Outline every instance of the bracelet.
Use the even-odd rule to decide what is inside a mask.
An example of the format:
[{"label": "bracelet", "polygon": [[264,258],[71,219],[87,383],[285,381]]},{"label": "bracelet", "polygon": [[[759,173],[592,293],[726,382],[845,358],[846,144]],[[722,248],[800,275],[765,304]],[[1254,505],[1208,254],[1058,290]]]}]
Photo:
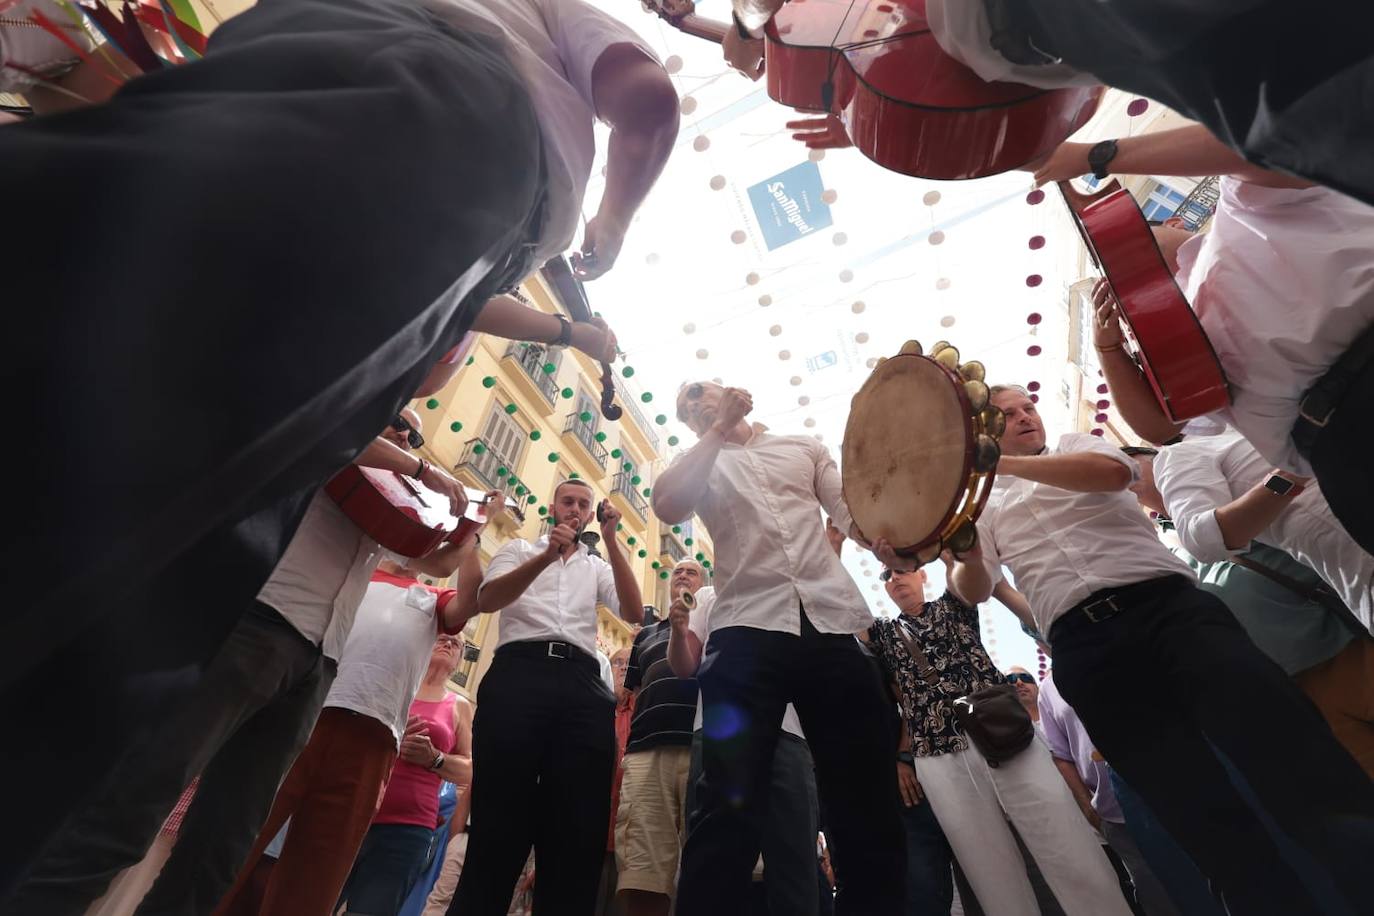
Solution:
[{"label": "bracelet", "polygon": [[416,456],[419,462],[418,470],[412,475],[413,479],[421,480],[428,469],[428,462],[424,459],[422,457]]},{"label": "bracelet", "polygon": [[435,760],[430,767],[431,770],[437,770],[441,768],[445,761],[445,755],[441,752],[437,752]]},{"label": "bracelet", "polygon": [[897,761],[914,765],[914,759],[913,754],[909,751],[899,751],[897,754]]}]

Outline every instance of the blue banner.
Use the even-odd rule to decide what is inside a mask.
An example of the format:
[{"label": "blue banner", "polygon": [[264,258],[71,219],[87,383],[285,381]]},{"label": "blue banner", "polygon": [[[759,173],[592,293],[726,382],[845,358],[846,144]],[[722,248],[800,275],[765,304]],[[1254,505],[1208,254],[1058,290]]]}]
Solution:
[{"label": "blue banner", "polygon": [[768,250],[773,250],[832,225],[833,220],[828,205],[821,200],[823,187],[818,166],[809,160],[748,188],[748,195]]}]

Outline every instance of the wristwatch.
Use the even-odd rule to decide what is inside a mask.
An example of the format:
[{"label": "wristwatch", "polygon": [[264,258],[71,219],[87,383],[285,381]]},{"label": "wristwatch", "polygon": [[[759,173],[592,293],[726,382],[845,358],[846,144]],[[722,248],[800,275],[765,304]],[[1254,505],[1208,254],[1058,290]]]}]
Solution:
[{"label": "wristwatch", "polygon": [[430,768],[432,770],[437,770],[441,768],[445,761],[445,755],[441,752],[437,752],[436,757]]},{"label": "wristwatch", "polygon": [[1118,141],[1113,138],[1099,142],[1090,148],[1087,158],[1092,173],[1099,181],[1107,178],[1110,174],[1109,165],[1118,153]]},{"label": "wristwatch", "polygon": [[[1291,491],[1295,496],[1303,490],[1302,485],[1279,474],[1274,473],[1264,482],[1264,487],[1277,495],[1282,496],[1289,495]],[[1296,489],[1297,492],[1292,492]]]},{"label": "wristwatch", "polygon": [[553,316],[560,322],[560,331],[558,337],[550,343],[556,346],[568,346],[571,340],[572,324],[567,319],[560,315]]}]

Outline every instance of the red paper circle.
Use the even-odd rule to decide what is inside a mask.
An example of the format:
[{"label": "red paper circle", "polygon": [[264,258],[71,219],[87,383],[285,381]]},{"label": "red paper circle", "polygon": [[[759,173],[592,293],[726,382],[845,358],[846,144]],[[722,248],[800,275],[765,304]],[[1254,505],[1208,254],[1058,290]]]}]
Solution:
[{"label": "red paper circle", "polygon": [[1038,250],[1045,246],[1045,237],[1038,235],[1029,238],[1028,247],[1032,250]]},{"label": "red paper circle", "polygon": [[1108,414],[1104,413],[1097,413],[1094,418],[1094,422],[1099,423],[1103,423],[1108,422],[1109,418]]},{"label": "red paper circle", "polygon": [[1032,345],[1027,348],[1027,355],[1034,357],[1040,355],[1042,348],[1038,345]]},{"label": "red paper circle", "polygon": [[1029,382],[1026,387],[1028,391],[1033,392],[1038,391],[1041,387],[1039,382],[1034,380]]},{"label": "red paper circle", "polygon": [[1136,117],[1145,113],[1149,106],[1148,100],[1144,98],[1136,98],[1129,103],[1126,110],[1129,117]]},{"label": "red paper circle", "polygon": [[1045,195],[1042,189],[1035,189],[1028,193],[1025,201],[1030,205],[1036,205],[1043,202]]},{"label": "red paper circle", "polygon": [[1037,325],[1042,322],[1042,317],[1040,313],[1034,312],[1027,315],[1027,323],[1031,325]]},{"label": "red paper circle", "polygon": [[1091,430],[1091,434],[1098,437],[1104,436],[1104,430],[1100,428],[1095,428]]},{"label": "red paper circle", "polygon": [[1097,393],[1102,394],[1106,394],[1110,391],[1106,384],[1099,384],[1097,387]]},{"label": "red paper circle", "polygon": [[1103,411],[1107,410],[1110,406],[1110,402],[1105,399],[1101,399],[1096,402],[1096,406],[1099,411]]},{"label": "red paper circle", "polygon": [[1032,403],[1038,403],[1039,399],[1038,394],[1033,393],[1028,396]]},{"label": "red paper circle", "polygon": [[1032,288],[1037,287],[1042,283],[1042,277],[1038,274],[1032,274],[1027,276],[1025,282],[1027,286]]}]

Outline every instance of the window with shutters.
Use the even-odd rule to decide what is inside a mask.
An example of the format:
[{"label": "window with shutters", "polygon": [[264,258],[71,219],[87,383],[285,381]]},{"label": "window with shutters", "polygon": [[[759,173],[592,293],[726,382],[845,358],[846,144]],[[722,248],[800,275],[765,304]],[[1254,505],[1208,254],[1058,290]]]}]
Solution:
[{"label": "window with shutters", "polygon": [[501,405],[497,403],[487,421],[483,436],[488,447],[504,461],[508,469],[513,472],[519,464],[522,457],[528,434],[518,423],[503,410]]}]

